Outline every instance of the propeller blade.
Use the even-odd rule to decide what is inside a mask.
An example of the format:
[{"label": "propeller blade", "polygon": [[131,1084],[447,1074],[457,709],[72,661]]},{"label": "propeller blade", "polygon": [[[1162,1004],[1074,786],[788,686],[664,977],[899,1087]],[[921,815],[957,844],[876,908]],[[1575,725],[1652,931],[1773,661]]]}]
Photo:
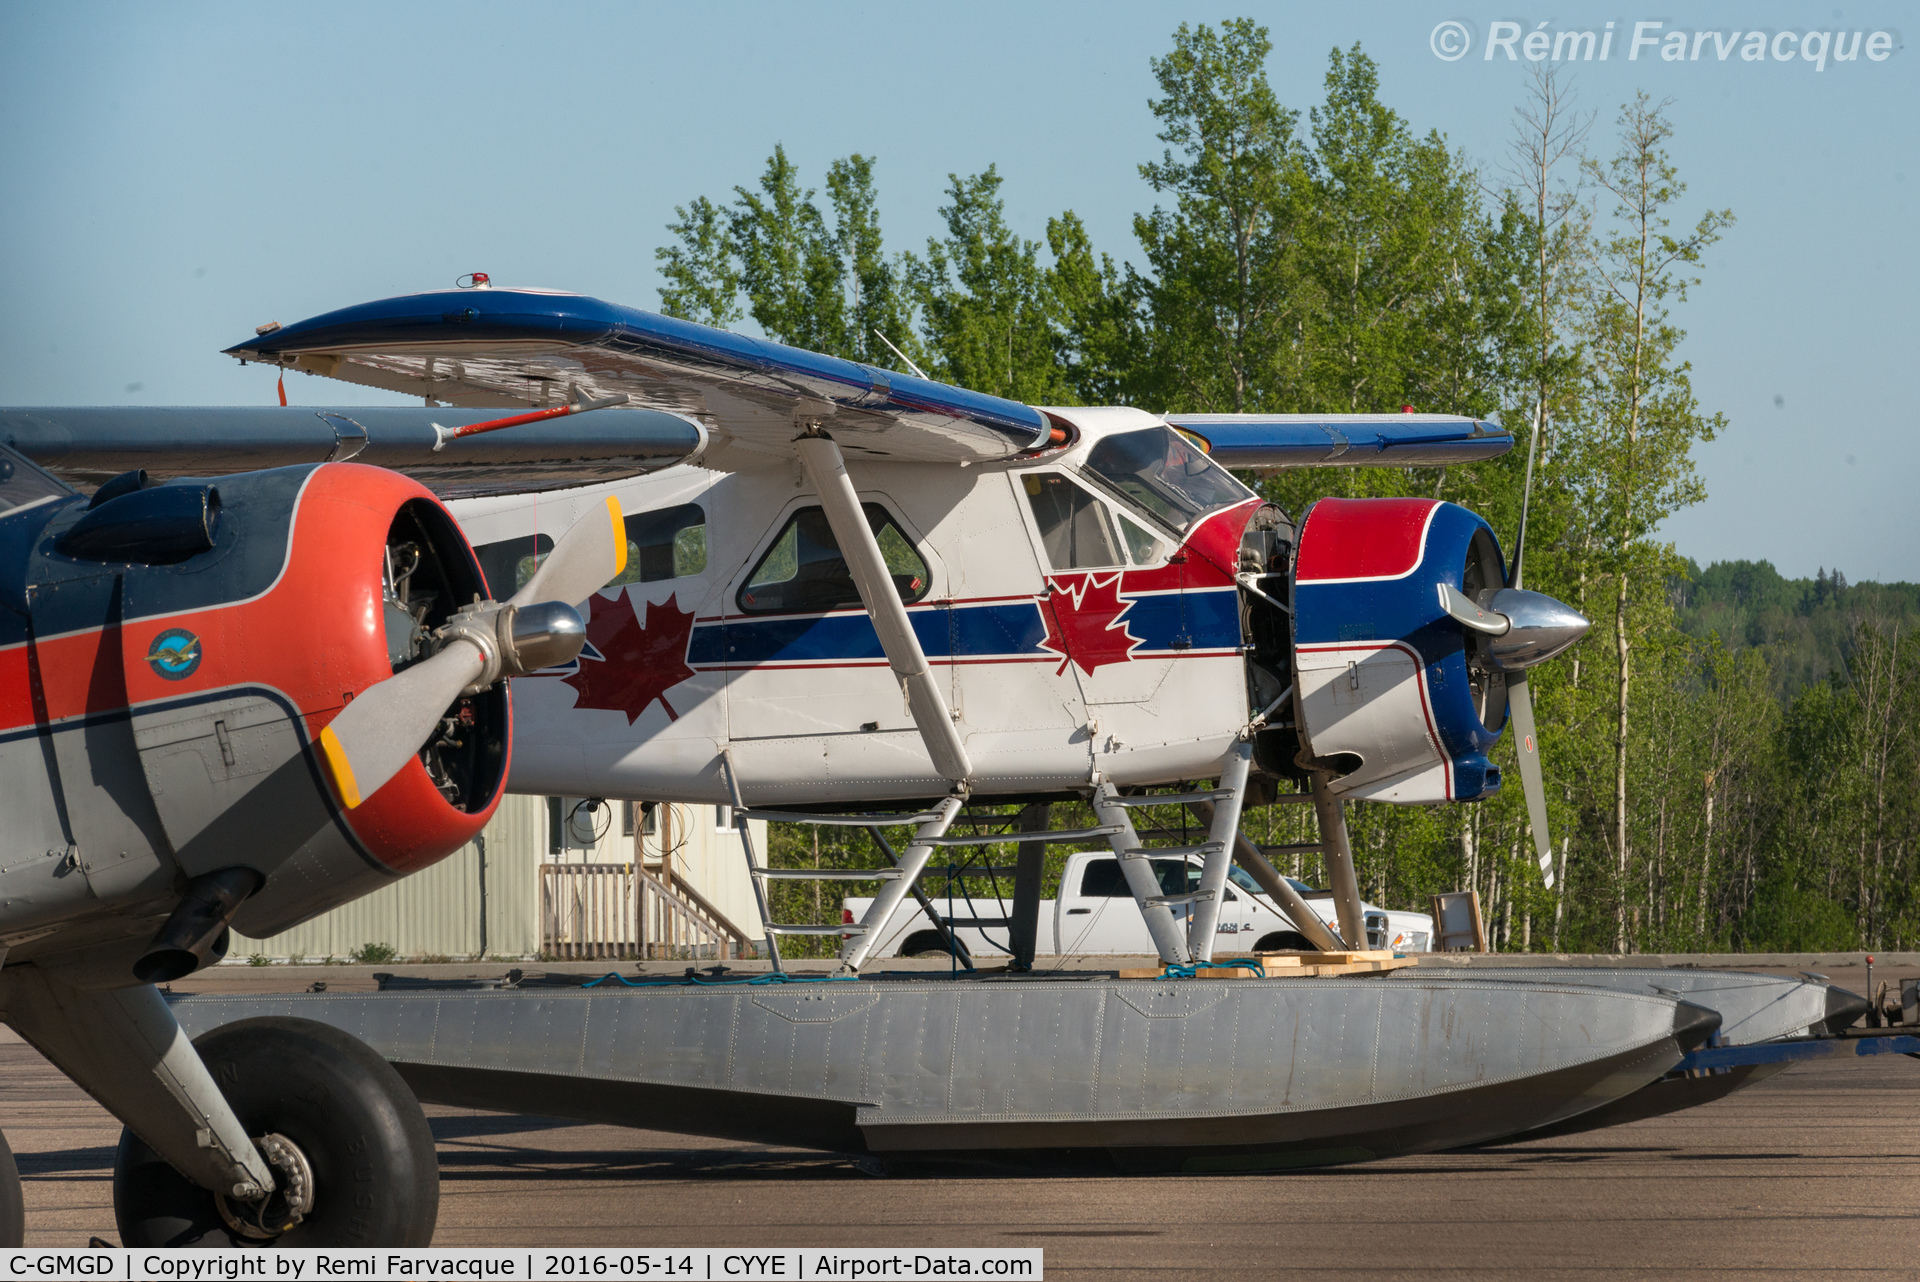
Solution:
[{"label": "propeller blade", "polygon": [[481,676],[488,661],[472,643],[453,642],[429,658],[361,692],[319,735],[320,755],[344,808],[355,809],[418,754],[440,719],[464,688]]},{"label": "propeller blade", "polygon": [[1466,627],[1491,636],[1502,636],[1512,629],[1512,621],[1505,616],[1481,607],[1464,593],[1448,584],[1442,582],[1437,590],[1441,607],[1447,614]]},{"label": "propeller blade", "polygon": [[570,605],[583,601],[625,571],[628,547],[621,506],[616,496],[605,497],[603,513],[589,512],[563,535],[526,584],[508,602],[517,608],[544,601],[557,601]]},{"label": "propeller blade", "polygon": [[1532,702],[1524,671],[1514,671],[1507,674],[1509,714],[1516,736],[1516,745],[1522,784],[1538,859],[1548,890],[1553,886],[1550,837],[1543,777],[1540,764]]}]

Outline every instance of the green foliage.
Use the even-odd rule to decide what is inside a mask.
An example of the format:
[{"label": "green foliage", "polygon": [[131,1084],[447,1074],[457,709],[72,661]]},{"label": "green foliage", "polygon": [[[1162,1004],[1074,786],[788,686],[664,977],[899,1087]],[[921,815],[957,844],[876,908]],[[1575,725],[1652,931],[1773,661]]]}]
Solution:
[{"label": "green foliage", "polygon": [[932,356],[929,374],[971,389],[1031,403],[1059,403],[1069,395],[1055,356],[1054,303],[1048,274],[1039,261],[1040,243],[1019,237],[1006,225],[999,172],[991,165],[983,173],[964,178],[949,174],[948,203],[938,210],[948,229],[946,238],[929,238],[924,259],[909,255],[905,261],[909,286],[921,315],[922,339]]},{"label": "green foliage", "polygon": [[664,314],[713,326],[724,327],[742,317],[736,297],[741,275],[734,262],[735,250],[725,213],[704,196],[685,207],[676,206],[678,221],[667,228],[681,243],[657,248],[654,254],[668,285],[660,291]]},{"label": "green foliage", "polygon": [[1813,579],[1786,579],[1767,561],[1716,562],[1703,570],[1690,560],[1667,584],[1682,630],[1695,637],[1717,636],[1729,649],[1752,647],[1763,651],[1776,676],[1775,694],[1787,700],[1811,683],[1833,677],[1845,679],[1854,629],[1861,622],[1879,621],[1909,632],[1920,626],[1920,583],[1850,583],[1837,567],[1830,576],[1823,566]]},{"label": "green foliage", "polygon": [[1281,107],[1268,82],[1264,64],[1271,47],[1266,31],[1247,18],[1225,22],[1221,29],[1179,27],[1173,52],[1151,63],[1162,96],[1150,103],[1168,148],[1159,162],[1140,165],[1140,173],[1156,192],[1172,196],[1175,205],[1135,217],[1134,229],[1152,272],[1128,281],[1143,310],[1144,340],[1135,393],[1148,403],[1195,412],[1279,408],[1297,342],[1298,306],[1292,250],[1302,163],[1293,133],[1298,114]]},{"label": "green foliage", "polygon": [[381,942],[366,942],[350,951],[348,958],[349,962],[362,965],[383,964],[393,961],[398,955],[398,949],[393,945]]},{"label": "green foliage", "polygon": [[1737,940],[1742,951],[1769,952],[1809,952],[1852,951],[1861,945],[1852,919],[1846,908],[1820,893],[1794,885],[1790,874],[1783,872],[1765,883],[1738,925]]},{"label": "green foliage", "polygon": [[827,173],[828,208],[824,213],[781,146],[776,146],[755,188],[735,186],[732,206],[724,207],[703,196],[675,210],[678,220],[666,228],[678,241],[654,251],[668,284],[660,291],[663,312],[709,325],[726,326],[748,314],[775,341],[882,366],[896,364],[878,335],[915,350],[899,263],[886,258],[882,245],[873,159],[856,154],[832,162]]}]

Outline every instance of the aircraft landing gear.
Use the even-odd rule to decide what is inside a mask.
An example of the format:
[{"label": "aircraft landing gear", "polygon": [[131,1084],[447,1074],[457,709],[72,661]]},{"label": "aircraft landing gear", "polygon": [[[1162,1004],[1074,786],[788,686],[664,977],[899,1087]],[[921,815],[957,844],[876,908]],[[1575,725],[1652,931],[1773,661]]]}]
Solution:
[{"label": "aircraft landing gear", "polygon": [[0,1248],[22,1246],[24,1241],[24,1202],[22,1186],[16,1163],[3,1134],[0,1134]]},{"label": "aircraft landing gear", "polygon": [[238,1021],[205,1034],[193,1043],[230,1105],[274,1173],[276,1188],[265,1200],[245,1201],[208,1191],[187,1180],[128,1129],[122,1136],[116,1157],[113,1188],[117,1226],[124,1246],[427,1246],[432,1238],[439,1206],[436,1149],[423,1112],[398,1073],[365,1044],[329,1026],[301,1019],[271,1017]]}]

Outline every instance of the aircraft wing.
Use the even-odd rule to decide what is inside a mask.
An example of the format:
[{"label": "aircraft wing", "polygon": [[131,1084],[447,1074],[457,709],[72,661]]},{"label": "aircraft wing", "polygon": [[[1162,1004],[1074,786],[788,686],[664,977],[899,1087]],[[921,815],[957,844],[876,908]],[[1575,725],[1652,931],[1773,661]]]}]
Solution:
[{"label": "aircraft wing", "polygon": [[434,427],[455,428],[502,417],[494,410],[405,407],[49,407],[0,409],[0,440],[69,481],[90,485],[140,467],[159,478],[218,475],[287,465],[349,459],[401,471],[447,498],[542,490],[622,479],[697,457],[707,442],[703,428],[689,419],[652,411],[610,408],[444,441]]},{"label": "aircraft wing", "polygon": [[621,395],[632,404],[685,416],[703,425],[714,439],[705,459],[725,470],[790,456],[797,423],[818,422],[850,453],[920,461],[982,461],[1013,456],[1047,441],[1051,425],[1042,413],[1023,404],[570,293],[489,288],[427,292],[356,305],[266,332],[226,350],[237,359],[323,375],[458,407],[540,407]]},{"label": "aircraft wing", "polygon": [[1423,414],[1339,415],[1192,414],[1167,416],[1169,424],[1203,441],[1211,458],[1231,468],[1272,469],[1337,466],[1440,466],[1473,462],[1501,455],[1513,446],[1513,436],[1497,423],[1458,416]]}]

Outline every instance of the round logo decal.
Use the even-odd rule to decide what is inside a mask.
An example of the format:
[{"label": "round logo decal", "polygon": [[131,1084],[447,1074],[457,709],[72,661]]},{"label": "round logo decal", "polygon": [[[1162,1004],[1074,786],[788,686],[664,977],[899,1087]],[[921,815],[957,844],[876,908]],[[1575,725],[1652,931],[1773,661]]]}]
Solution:
[{"label": "round logo decal", "polygon": [[189,631],[178,628],[166,630],[154,638],[147,655],[147,662],[160,677],[171,680],[180,680],[192,675],[200,665],[202,653],[199,637]]}]

